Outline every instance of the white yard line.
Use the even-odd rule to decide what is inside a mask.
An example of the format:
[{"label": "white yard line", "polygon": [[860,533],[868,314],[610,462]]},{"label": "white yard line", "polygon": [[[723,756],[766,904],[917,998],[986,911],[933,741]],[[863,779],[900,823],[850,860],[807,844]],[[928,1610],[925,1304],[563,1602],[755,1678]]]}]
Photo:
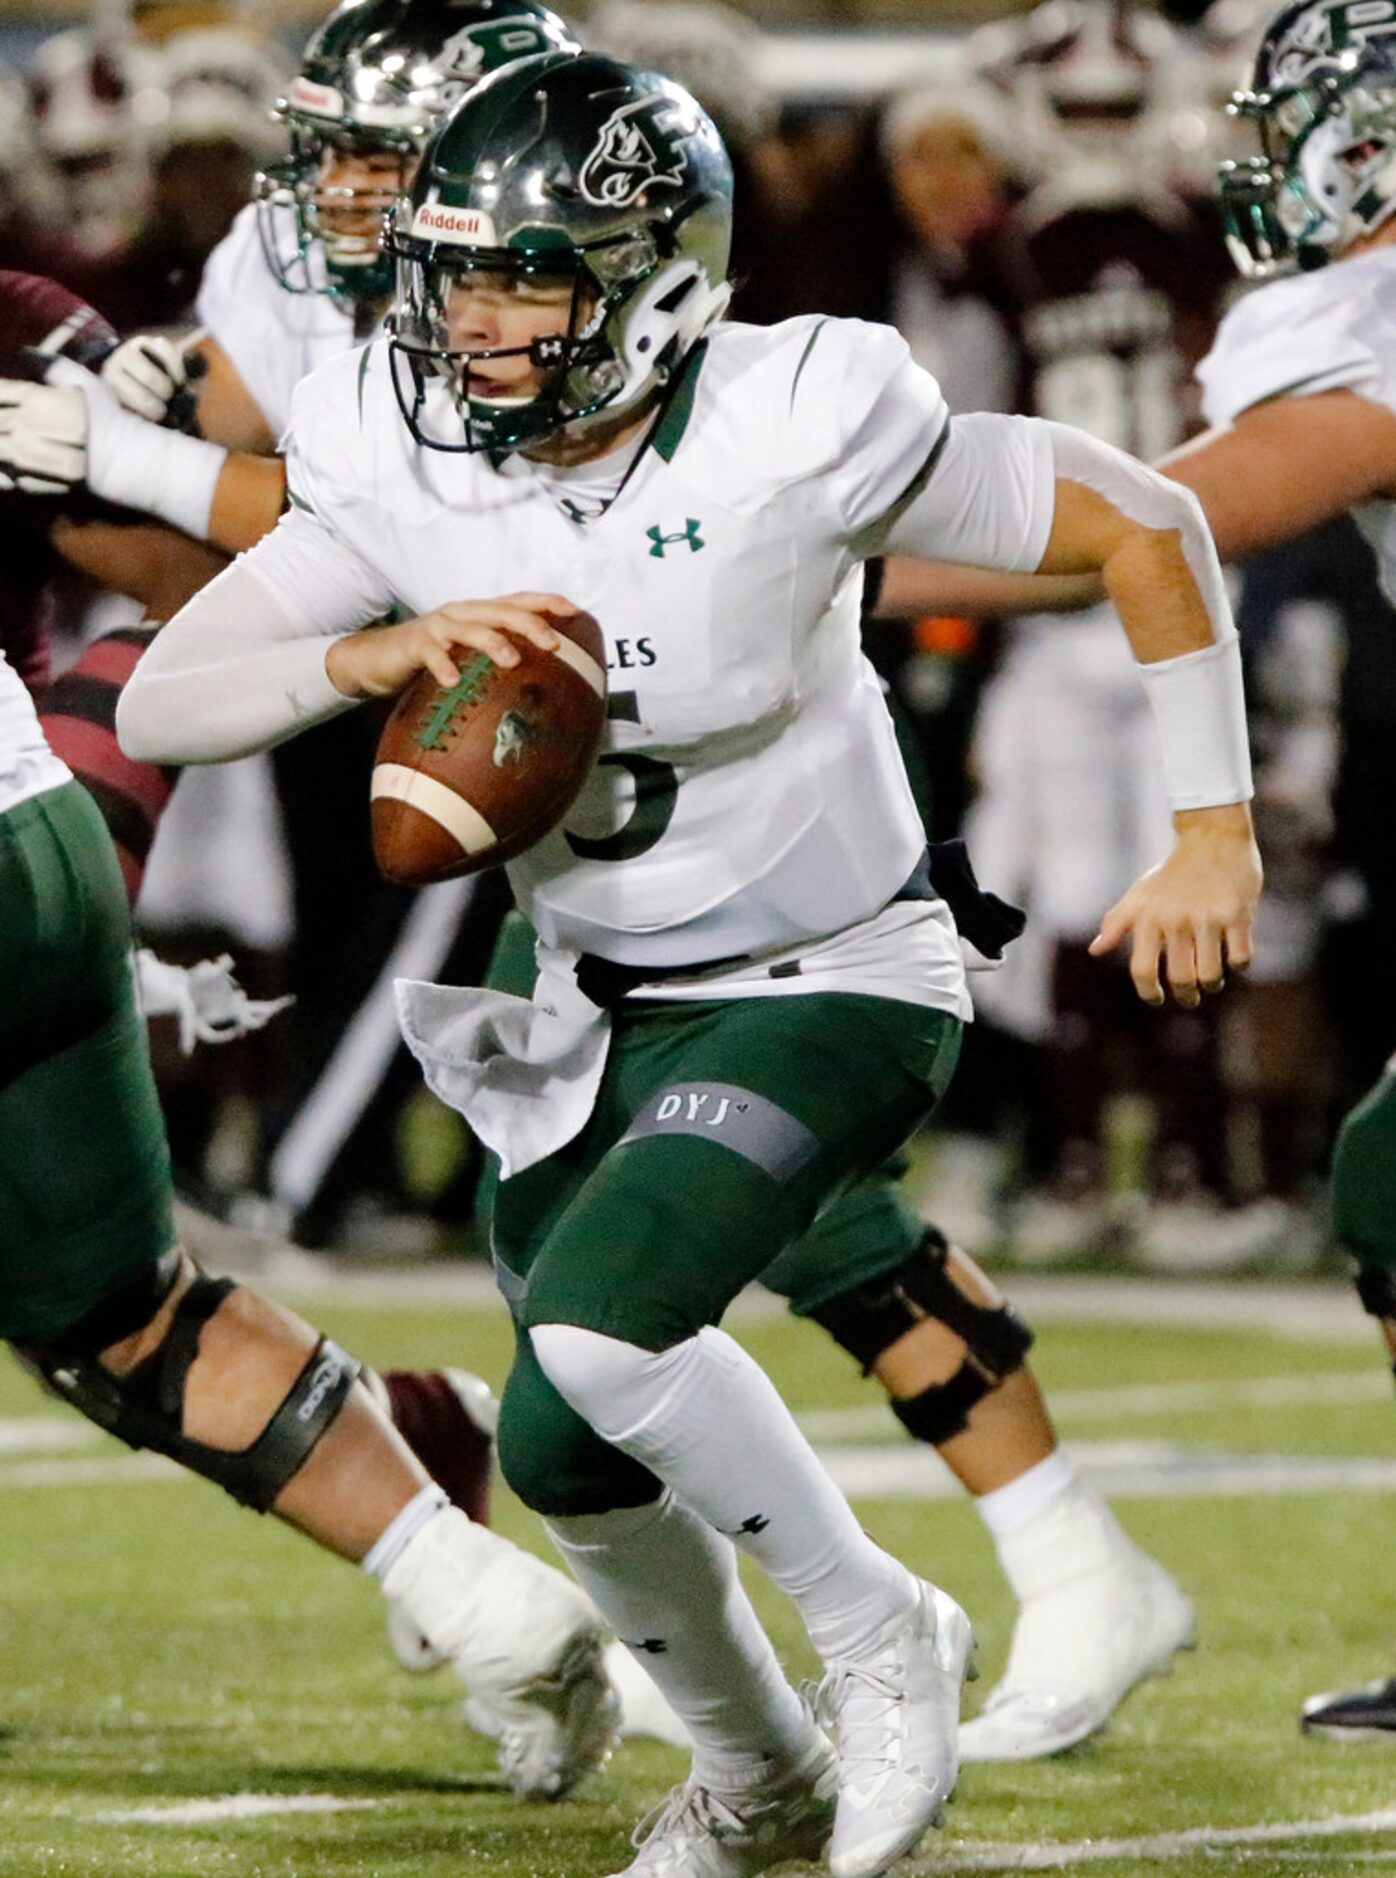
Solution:
[{"label": "white yard line", "polygon": [[172,1461],[157,1455],[142,1453],[118,1453],[107,1456],[29,1460],[0,1464],[0,1490],[61,1487],[125,1485],[155,1481],[174,1481],[193,1478]]},{"label": "white yard line", "polygon": [[[1114,1420],[1135,1415],[1210,1413],[1218,1410],[1302,1406],[1327,1403],[1391,1402],[1393,1393],[1390,1371],[1377,1360],[1369,1370],[1191,1382],[1187,1381],[1051,1391],[1051,1408],[1060,1420]],[[804,1412],[798,1418],[806,1434],[814,1441],[857,1440],[882,1434],[897,1440],[898,1429],[881,1398],[852,1407]]]},{"label": "white yard line", "polygon": [[[1036,1843],[937,1841],[921,1869],[933,1874],[1063,1870],[1079,1864],[1128,1859],[1161,1862],[1218,1851],[1369,1834],[1396,1832],[1396,1809],[1363,1814],[1235,1827],[1197,1827],[1131,1838]],[[87,1815],[94,1823],[188,1826],[298,1814],[326,1814],[373,1809],[379,1801],[322,1794],[285,1795],[242,1793],[220,1797],[148,1805]],[[1329,1854],[1350,1862],[1390,1859],[1391,1851]]]},{"label": "white yard line", "polygon": [[[1028,1320],[1042,1324],[1083,1321],[1159,1326],[1264,1330],[1300,1341],[1341,1341],[1374,1345],[1374,1334],[1349,1285],[1339,1278],[1305,1282],[1243,1283],[1167,1279],[1153,1276],[1040,1275],[1002,1273],[1002,1285]],[[289,1257],[248,1258],[244,1272],[287,1300],[329,1298],[351,1305],[413,1308],[501,1306],[489,1269],[479,1261],[399,1267],[340,1263],[292,1249]],[[784,1313],[783,1302],[754,1286],[732,1307],[731,1323],[769,1320]]]},{"label": "white yard line", "polygon": [[230,1820],[237,1821],[287,1814],[323,1814],[368,1810],[380,1804],[376,1799],[354,1799],[325,1794],[288,1795],[241,1793],[221,1797],[169,1803],[161,1802],[125,1810],[106,1811],[85,1816],[90,1820],[107,1824],[196,1825]]},{"label": "white yard line", "polygon": [[1082,1864],[1124,1859],[1162,1862],[1219,1850],[1361,1834],[1396,1832],[1396,1808],[1370,1813],[1307,1821],[1277,1822],[1230,1828],[1204,1826],[1126,1839],[1095,1839],[1064,1843],[996,1843],[976,1845],[965,1841],[939,1842],[927,1848],[932,1855],[917,1867],[929,1874],[1063,1870]]},{"label": "white yard line", "polygon": [[[1072,1441],[1070,1452],[1107,1499],[1247,1497],[1338,1492],[1396,1492],[1396,1457],[1337,1458],[1324,1456],[1246,1455],[1195,1450],[1166,1442]],[[957,1497],[962,1491],[940,1458],[928,1447],[908,1442],[902,1445],[820,1446],[820,1458],[840,1488],[854,1499],[934,1500]]]},{"label": "white yard line", "polygon": [[102,1439],[101,1430],[71,1413],[63,1417],[28,1417],[0,1418],[0,1455],[62,1452],[93,1446]]},{"label": "white yard line", "polygon": [[[1396,1492],[1396,1458],[1254,1455],[1198,1450],[1165,1441],[1074,1441],[1070,1448],[1085,1472],[1110,1499],[1243,1497],[1351,1492]],[[957,1497],[962,1490],[933,1450],[907,1441],[899,1444],[821,1445],[818,1451],[831,1476],[850,1497],[864,1499],[937,1500]],[[9,1490],[110,1486],[189,1480],[193,1477],[169,1460],[155,1455],[116,1453],[0,1461],[0,1495]]]},{"label": "white yard line", "polygon": [[1359,1343],[1378,1350],[1374,1328],[1362,1310],[1350,1285],[1342,1279],[1249,1283],[1168,1279],[1151,1276],[1025,1275],[1002,1273],[1002,1286],[1029,1323],[1118,1322],[1153,1327],[1231,1328],[1266,1331],[1302,1342],[1333,1341]]}]

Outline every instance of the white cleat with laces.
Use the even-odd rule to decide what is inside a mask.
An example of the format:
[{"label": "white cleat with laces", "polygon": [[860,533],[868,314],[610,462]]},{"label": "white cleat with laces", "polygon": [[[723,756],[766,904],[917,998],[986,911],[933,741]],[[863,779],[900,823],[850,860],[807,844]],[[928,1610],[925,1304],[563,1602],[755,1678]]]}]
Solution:
[{"label": "white cleat with laces", "polygon": [[929,1583],[917,1580],[917,1605],[871,1657],[834,1664],[819,1689],[818,1717],[836,1735],[841,1763],[840,1793],[828,1859],[833,1878],[874,1878],[917,1847],[927,1830],[939,1823],[957,1780],[960,1701],[963,1681],[974,1675],[972,1630],[966,1614],[950,1596]]},{"label": "white cleat with laces", "polygon": [[794,1860],[819,1860],[831,1833],[838,1787],[839,1757],[832,1746],[821,1734],[803,1761],[742,1792],[717,1792],[690,1779],[674,1788],[657,1810],[639,1823],[635,1833],[636,1859],[614,1878],[748,1878]]}]

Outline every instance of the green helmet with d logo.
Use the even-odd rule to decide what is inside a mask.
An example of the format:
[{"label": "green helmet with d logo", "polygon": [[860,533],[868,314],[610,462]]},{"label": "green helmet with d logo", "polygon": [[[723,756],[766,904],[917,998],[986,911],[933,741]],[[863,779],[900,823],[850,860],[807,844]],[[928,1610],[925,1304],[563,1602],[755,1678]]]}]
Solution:
[{"label": "green helmet with d logo", "polygon": [[[576,42],[561,18],[538,0],[347,0],[320,26],[306,46],[297,75],[276,107],[291,131],[292,155],[258,175],[255,186],[263,248],[280,283],[289,290],[326,292],[356,301],[385,297],[392,289],[392,265],[380,252],[384,220],[411,179],[419,154],[443,113],[482,79],[517,60],[550,51],[575,49]],[[335,158],[359,159],[360,180],[347,186],[325,180]]]}]

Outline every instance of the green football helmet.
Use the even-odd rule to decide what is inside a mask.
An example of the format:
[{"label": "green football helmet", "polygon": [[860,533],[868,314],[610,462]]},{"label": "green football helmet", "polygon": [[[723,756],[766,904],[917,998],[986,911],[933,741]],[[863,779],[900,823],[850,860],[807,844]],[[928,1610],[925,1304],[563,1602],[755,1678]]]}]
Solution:
[{"label": "green football helmet", "polygon": [[1262,280],[1294,268],[1309,270],[1325,264],[1355,240],[1379,227],[1396,207],[1396,4],[1391,0],[1303,0],[1277,14],[1261,42],[1251,87],[1233,95],[1229,111],[1256,126],[1261,155],[1219,165],[1217,187],[1228,246],[1241,273]]},{"label": "green football helmet", "polygon": [[[422,147],[444,111],[483,78],[518,59],[577,46],[563,19],[536,0],[347,0],[320,26],[307,44],[297,76],[275,108],[290,130],[291,155],[259,174],[254,185],[263,250],[279,283],[289,291],[328,293],[354,302],[385,298],[392,290],[393,267],[380,251],[383,222],[410,181]],[[364,159],[361,181],[345,188],[324,183],[323,169],[335,156]]]},{"label": "green football helmet", "polygon": [[[621,415],[673,380],[686,356],[727,307],[733,171],[712,120],[685,90],[664,77],[594,54],[552,54],[494,75],[452,108],[427,146],[409,195],[399,205],[387,241],[399,267],[391,345],[393,377],[403,415],[418,442],[435,449],[505,453]],[[446,318],[451,295],[475,274],[571,285],[565,330],[511,349],[453,350]],[[526,356],[542,373],[542,386],[523,395],[482,397],[471,370],[481,359]]]}]

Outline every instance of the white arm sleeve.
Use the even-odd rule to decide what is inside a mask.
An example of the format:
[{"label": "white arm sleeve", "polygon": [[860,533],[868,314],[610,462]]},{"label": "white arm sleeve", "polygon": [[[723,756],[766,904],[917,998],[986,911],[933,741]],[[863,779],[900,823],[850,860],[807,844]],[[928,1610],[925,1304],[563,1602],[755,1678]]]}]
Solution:
[{"label": "white arm sleeve", "polygon": [[116,714],[118,738],[124,751],[135,760],[184,765],[224,760],[260,751],[353,705],[331,682],[324,666],[329,639],[377,619],[390,609],[395,598],[369,566],[319,519],[297,508],[284,517],[276,530],[204,588],[160,631],[121,693]]},{"label": "white arm sleeve", "polygon": [[879,550],[1020,573],[1036,571],[1045,551],[1055,512],[1055,485],[1058,474],[1049,426],[1029,418],[983,413],[948,418],[938,444],[923,469],[920,484],[894,511]]}]

